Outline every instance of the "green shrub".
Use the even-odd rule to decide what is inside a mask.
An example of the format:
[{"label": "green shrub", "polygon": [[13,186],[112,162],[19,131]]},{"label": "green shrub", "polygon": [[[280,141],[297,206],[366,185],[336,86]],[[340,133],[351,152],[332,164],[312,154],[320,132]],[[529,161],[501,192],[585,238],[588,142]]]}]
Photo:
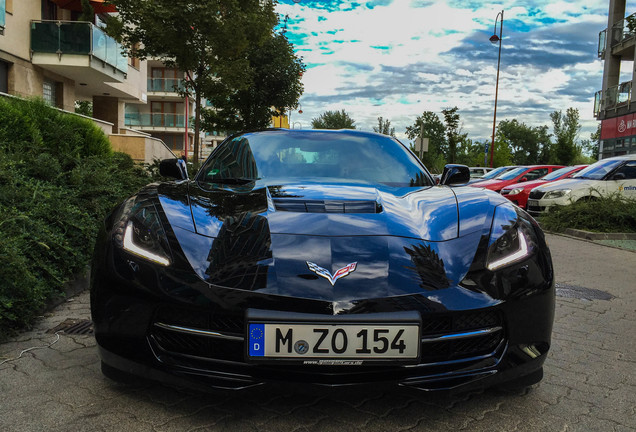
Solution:
[{"label": "green shrub", "polygon": [[598,232],[636,232],[636,200],[626,200],[616,194],[611,196],[592,200],[581,200],[567,206],[560,206],[552,207],[548,213],[541,218],[541,224],[545,229],[557,232],[562,232],[569,228]]},{"label": "green shrub", "polygon": [[151,180],[146,171],[135,165],[128,155],[112,152],[107,136],[89,120],[52,109],[41,101],[27,101],[0,98],[0,240],[0,341],[17,329],[30,325],[48,301],[62,295],[66,283],[88,266],[98,226],[107,212],[117,203]]}]

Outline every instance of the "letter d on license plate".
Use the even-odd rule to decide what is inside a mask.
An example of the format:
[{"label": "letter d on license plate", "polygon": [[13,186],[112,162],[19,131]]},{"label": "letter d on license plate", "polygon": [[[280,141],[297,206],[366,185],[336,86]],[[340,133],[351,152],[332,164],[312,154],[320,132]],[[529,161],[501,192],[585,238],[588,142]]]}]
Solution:
[{"label": "letter d on license plate", "polygon": [[419,325],[415,323],[389,324],[375,323],[371,324],[349,323],[250,323],[248,329],[248,356],[253,359],[309,359],[313,358],[328,359],[413,360],[419,357],[420,338]]}]

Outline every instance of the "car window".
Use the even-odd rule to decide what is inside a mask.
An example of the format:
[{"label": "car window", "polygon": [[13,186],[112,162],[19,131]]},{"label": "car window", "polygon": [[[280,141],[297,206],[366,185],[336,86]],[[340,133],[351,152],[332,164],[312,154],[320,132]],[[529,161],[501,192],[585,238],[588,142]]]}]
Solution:
[{"label": "car window", "polygon": [[636,179],[636,162],[628,162],[628,163],[618,169],[614,175],[614,176],[617,174],[621,174],[625,176],[624,179]]},{"label": "car window", "polygon": [[495,178],[500,175],[506,172],[506,171],[510,169],[506,167],[500,167],[490,171],[481,178],[484,179],[490,179]]},{"label": "car window", "polygon": [[542,178],[543,180],[550,181],[554,180],[567,173],[573,170],[575,168],[573,167],[565,167],[556,170],[547,175]]},{"label": "car window", "polygon": [[514,179],[525,171],[527,168],[523,167],[519,167],[512,170],[498,177],[497,178],[501,180],[510,180]]},{"label": "car window", "polygon": [[595,163],[582,170],[574,176],[574,178],[587,179],[597,180],[601,180],[609,173],[622,163],[623,163],[623,160],[609,159],[607,160],[602,160]]},{"label": "car window", "polygon": [[536,169],[528,171],[527,173],[522,176],[526,178],[527,178],[528,181],[537,179],[542,177],[547,174],[548,170],[548,168],[539,168],[541,169]]},{"label": "car window", "polygon": [[402,187],[432,185],[428,177],[411,153],[399,142],[389,137],[331,132],[284,133],[279,131],[269,131],[236,136],[224,142],[210,157],[197,177],[198,181],[213,183],[232,178],[237,179],[281,179],[312,178],[330,178],[369,182]]}]

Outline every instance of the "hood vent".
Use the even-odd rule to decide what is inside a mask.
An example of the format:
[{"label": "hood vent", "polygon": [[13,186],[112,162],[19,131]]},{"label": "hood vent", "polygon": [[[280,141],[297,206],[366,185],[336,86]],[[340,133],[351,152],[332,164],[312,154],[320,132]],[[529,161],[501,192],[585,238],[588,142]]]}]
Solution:
[{"label": "hood vent", "polygon": [[310,200],[283,198],[274,198],[273,201],[277,211],[317,213],[380,213],[382,209],[381,205],[375,201],[355,200]]}]

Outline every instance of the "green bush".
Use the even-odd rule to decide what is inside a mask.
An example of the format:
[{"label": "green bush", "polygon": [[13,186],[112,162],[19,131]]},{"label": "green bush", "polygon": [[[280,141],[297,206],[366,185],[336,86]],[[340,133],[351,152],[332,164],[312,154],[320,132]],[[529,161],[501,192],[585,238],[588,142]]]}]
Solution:
[{"label": "green bush", "polygon": [[545,229],[557,232],[562,232],[569,228],[598,232],[636,232],[636,200],[625,200],[617,194],[612,196],[590,200],[581,200],[567,206],[560,206],[552,207],[548,213],[541,218],[541,224]]},{"label": "green bush", "polygon": [[50,300],[62,295],[66,283],[88,266],[98,225],[109,210],[118,202],[152,180],[142,168],[135,165],[128,155],[113,152],[105,134],[89,120],[52,109],[41,101],[28,101],[0,98],[0,240],[0,341],[17,329],[30,325]]}]

